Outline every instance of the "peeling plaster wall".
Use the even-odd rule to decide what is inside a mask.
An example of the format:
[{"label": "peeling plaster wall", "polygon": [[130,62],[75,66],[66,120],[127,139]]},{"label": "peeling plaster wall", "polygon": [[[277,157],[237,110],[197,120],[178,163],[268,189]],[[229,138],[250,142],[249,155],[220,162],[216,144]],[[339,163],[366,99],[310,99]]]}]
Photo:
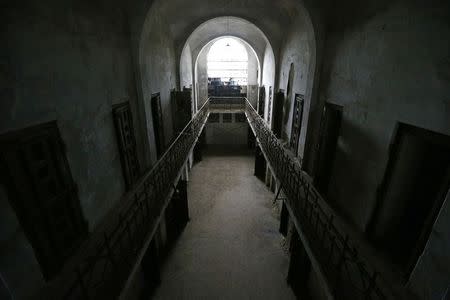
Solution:
[{"label": "peeling plaster wall", "polygon": [[[79,1],[67,3],[49,0],[44,3],[23,2],[2,7],[3,24],[0,72],[0,85],[2,96],[0,103],[0,133],[57,119],[61,135],[67,147],[67,156],[74,180],[77,185],[82,209],[91,230],[96,226],[109,209],[115,205],[125,191],[112,115],[112,105],[135,97],[135,92],[125,18],[120,6],[104,1]],[[4,189],[0,184],[0,229],[0,272],[17,300],[36,291],[44,282],[32,249],[8,201]]]},{"label": "peeling plaster wall", "polygon": [[[328,199],[333,206],[355,224],[363,232],[374,210],[378,188],[382,181],[387,163],[389,146],[393,135],[396,122],[402,122],[445,134],[450,136],[450,45],[449,6],[443,1],[420,2],[416,1],[397,1],[389,4],[375,2],[348,10],[346,6],[336,12],[337,17],[326,42],[325,62],[321,84],[321,99],[343,106],[343,122],[333,169]],[[447,200],[434,227],[425,250],[409,282],[410,287],[423,299],[441,299],[449,285],[450,271],[450,227],[447,221],[450,217]],[[353,17],[350,11],[359,12]]]},{"label": "peeling plaster wall", "polygon": [[[111,106],[126,99],[131,101],[137,132],[137,137],[144,141],[140,151],[147,168],[155,159],[153,129],[150,106],[150,95],[155,92],[161,92],[165,125],[166,142],[170,141],[172,135],[170,107],[170,90],[176,86],[177,73],[172,34],[178,42],[183,42],[190,30],[204,20],[218,14],[241,15],[251,20],[268,15],[260,20],[262,27],[270,32],[269,36],[277,44],[283,24],[288,22],[292,6],[277,2],[251,3],[257,9],[249,9],[248,4],[241,1],[225,2],[219,6],[214,3],[205,3],[200,14],[197,5],[183,1],[162,1],[161,7],[156,6],[154,1],[134,1],[127,3],[129,16],[125,18],[126,9],[119,3],[101,0],[79,0],[62,4],[53,0],[42,2],[28,1],[10,9],[11,4],[2,5],[2,13],[7,10],[5,36],[1,41],[7,41],[1,51],[0,77],[2,93],[0,127],[0,133],[54,119],[58,120],[62,136],[68,147],[67,154],[74,178],[78,185],[82,207],[91,229],[95,226],[120,197],[124,190],[122,175],[111,114]],[[0,272],[18,298],[17,290],[32,294],[43,281],[31,249],[3,192],[0,195],[1,220],[2,224],[0,251]],[[274,85],[275,69],[273,53],[267,51],[266,70],[267,88]],[[26,270],[14,269],[17,261],[25,262]],[[157,12],[168,11],[171,19],[166,19]],[[153,14],[146,14],[151,7]],[[180,9],[180,5],[191,10]]]}]

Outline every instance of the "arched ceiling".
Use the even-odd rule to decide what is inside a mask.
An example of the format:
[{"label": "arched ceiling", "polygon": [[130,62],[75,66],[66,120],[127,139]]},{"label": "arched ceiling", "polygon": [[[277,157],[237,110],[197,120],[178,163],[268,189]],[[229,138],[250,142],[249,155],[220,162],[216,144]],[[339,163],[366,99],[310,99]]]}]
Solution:
[{"label": "arched ceiling", "polygon": [[175,43],[175,47],[180,53],[187,39],[195,29],[208,20],[218,17],[227,16],[232,16],[244,19],[254,24],[264,32],[274,48],[278,47],[279,44],[287,27],[295,18],[304,17],[306,12],[300,0],[261,0],[257,1],[243,0],[192,0],[188,1],[184,0],[154,0],[150,10],[156,9],[159,15],[168,25]]},{"label": "arched ceiling", "polygon": [[203,47],[211,41],[223,36],[234,36],[248,43],[253,49],[260,60],[264,56],[264,52],[268,42],[268,40],[262,31],[253,24],[240,18],[232,17],[220,17],[209,20],[202,24],[196,29],[192,33],[186,41],[186,45],[189,45],[192,52],[192,56],[195,60]]}]

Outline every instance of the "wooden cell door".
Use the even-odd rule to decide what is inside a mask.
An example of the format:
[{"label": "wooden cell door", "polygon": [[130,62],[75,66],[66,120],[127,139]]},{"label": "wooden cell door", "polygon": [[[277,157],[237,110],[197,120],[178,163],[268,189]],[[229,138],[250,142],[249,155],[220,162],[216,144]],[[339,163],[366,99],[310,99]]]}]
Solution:
[{"label": "wooden cell door", "polygon": [[254,175],[258,178],[263,181],[265,181],[266,173],[266,161],[264,156],[259,146],[257,146],[255,150],[255,168]]},{"label": "wooden cell door", "polygon": [[161,282],[160,271],[160,259],[158,256],[158,251],[155,239],[153,239],[145,253],[141,262],[141,267],[145,283],[143,289],[143,298],[151,298],[151,297]]},{"label": "wooden cell door", "polygon": [[203,130],[199,137],[197,142],[194,147],[193,153],[194,163],[196,163],[202,161],[203,157],[203,149],[205,148],[206,142],[206,132],[207,131]]},{"label": "wooden cell door", "polygon": [[318,152],[316,156],[314,184],[319,191],[325,195],[328,191],[328,187],[331,177],[332,168],[337,147],[337,143],[340,132],[342,117],[342,107],[331,103],[326,103],[323,110],[320,128],[320,134]]},{"label": "wooden cell door", "polygon": [[87,234],[87,225],[82,214],[76,186],[71,174],[68,162],[65,154],[66,150],[60,135],[56,121],[23,129],[0,136],[0,181],[5,185],[8,198],[30,243],[33,248],[45,278],[49,279],[56,275],[69,257],[73,254]]},{"label": "wooden cell door", "polygon": [[249,124],[247,127],[247,143],[248,149],[255,149],[256,145],[256,138]]},{"label": "wooden cell door", "polygon": [[261,86],[259,89],[258,108],[257,107],[258,113],[262,118],[264,118],[265,108],[265,99],[266,95],[265,90],[265,86]]},{"label": "wooden cell door", "polygon": [[297,298],[302,299],[311,299],[311,295],[309,294],[308,281],[311,271],[311,262],[297,231],[295,229],[292,231],[292,235],[290,239],[290,258],[288,274],[287,279],[287,283],[289,284]]},{"label": "wooden cell door", "polygon": [[302,120],[303,114],[304,100],[304,96],[299,94],[296,94],[294,101],[294,107],[292,121],[291,133],[290,146],[293,151],[297,155],[298,152],[299,136],[300,138]]},{"label": "wooden cell door", "polygon": [[174,129],[177,134],[181,132],[187,124],[188,124],[192,117],[192,99],[191,95],[192,93],[191,89],[185,89],[182,91],[172,91],[172,103],[173,113],[172,117],[173,121]]},{"label": "wooden cell door", "polygon": [[283,200],[280,216],[280,223],[279,232],[285,237],[287,236],[288,232],[289,218],[289,214],[288,209],[284,201]]},{"label": "wooden cell door", "polygon": [[164,126],[162,110],[160,93],[152,94],[151,101],[151,107],[153,120],[153,124],[155,139],[157,154],[158,160],[162,156],[165,150],[165,145]]},{"label": "wooden cell door", "polygon": [[133,125],[133,121],[129,102],[126,102],[113,106],[113,116],[120,155],[122,170],[127,190],[129,190],[133,184],[137,182],[141,174],[140,167],[137,155],[137,151],[136,140]]},{"label": "wooden cell door", "polygon": [[272,127],[273,133],[278,137],[276,138],[281,138],[283,122],[283,106],[285,98],[284,93],[285,92],[281,90],[275,94],[273,106],[273,120]]},{"label": "wooden cell door", "polygon": [[434,224],[448,193],[450,186],[450,136],[404,123],[398,123],[390,149],[390,154],[384,178],[379,190],[378,201],[374,214],[367,230],[371,238],[403,273],[406,281],[423,251],[428,240]]}]

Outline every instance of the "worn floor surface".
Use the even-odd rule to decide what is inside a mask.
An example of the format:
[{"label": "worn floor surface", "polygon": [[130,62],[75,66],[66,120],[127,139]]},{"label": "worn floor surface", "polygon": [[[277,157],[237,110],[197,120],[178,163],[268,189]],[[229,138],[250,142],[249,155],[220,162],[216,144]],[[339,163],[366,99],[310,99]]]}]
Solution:
[{"label": "worn floor surface", "polygon": [[278,232],[279,223],[272,211],[273,194],[269,192],[263,183],[253,176],[254,158],[246,154],[234,155],[229,153],[225,155],[211,154],[204,157],[203,161],[195,165],[190,175],[188,187],[189,206],[191,220],[186,227],[162,270],[162,283],[155,293],[154,299],[296,299],[286,282],[288,266],[288,258],[280,246],[281,237]]}]

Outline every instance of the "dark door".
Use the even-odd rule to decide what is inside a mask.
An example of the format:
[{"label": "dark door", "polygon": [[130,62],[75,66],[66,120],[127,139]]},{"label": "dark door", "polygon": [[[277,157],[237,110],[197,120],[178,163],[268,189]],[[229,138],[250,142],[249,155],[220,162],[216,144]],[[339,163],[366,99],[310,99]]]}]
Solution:
[{"label": "dark door", "polygon": [[317,189],[324,195],[326,195],[331,177],[332,168],[337,147],[337,143],[340,132],[342,117],[342,106],[326,103],[323,110],[320,128],[319,145],[316,157],[314,183]]},{"label": "dark door", "polygon": [[141,266],[144,277],[144,282],[145,280],[143,291],[143,298],[151,298],[154,292],[161,281],[160,276],[160,258],[158,257],[158,253],[155,239],[153,239],[150,244],[141,262]]},{"label": "dark door", "polygon": [[284,201],[283,200],[282,207],[280,217],[280,224],[279,231],[282,235],[286,237],[288,232],[289,218],[289,214],[288,209]]},{"label": "dark door", "polygon": [[127,190],[129,190],[133,184],[137,182],[141,174],[137,154],[136,141],[133,126],[133,121],[129,102],[126,102],[113,106],[113,116],[118,144],[120,153],[120,158],[125,182]]},{"label": "dark door", "polygon": [[297,156],[298,150],[298,146],[301,129],[302,120],[304,103],[304,96],[299,94],[296,94],[294,101],[294,106],[291,133],[290,146],[292,150]]},{"label": "dark door", "polygon": [[[165,244],[166,251],[166,255],[171,250],[178,235],[178,228],[177,224],[176,213],[174,205],[175,201],[173,196],[166,207],[164,214],[165,219],[166,239],[166,246]],[[176,197],[175,193],[174,196]]]},{"label": "dark door", "polygon": [[190,219],[189,216],[188,198],[187,193],[187,181],[183,180],[180,180],[177,185],[175,193],[172,201],[174,201],[174,208],[176,213],[177,227],[180,233]]},{"label": "dark door", "polygon": [[255,170],[254,175],[258,178],[264,182],[265,181],[266,173],[266,161],[264,156],[259,146],[257,146],[255,152]]},{"label": "dark door", "polygon": [[265,96],[266,98],[265,88],[266,87],[262,86],[259,88],[259,92],[258,109],[258,114],[263,118],[264,118],[265,108]]},{"label": "dark door", "polygon": [[188,200],[187,195],[187,182],[182,180],[181,179],[178,183],[170,201],[165,211],[166,230],[167,236],[167,246],[169,250],[181,233],[183,229],[189,220]]},{"label": "dark door", "polygon": [[302,299],[311,299],[309,292],[308,285],[308,281],[311,271],[311,262],[299,236],[296,230],[292,230],[292,235],[290,239],[290,252],[291,252],[287,282],[291,287],[293,291],[297,298]]},{"label": "dark door", "polygon": [[203,130],[199,137],[197,142],[194,148],[193,153],[194,163],[202,161],[203,155],[203,150],[206,144],[206,132],[207,131]]},{"label": "dark door", "polygon": [[5,134],[0,137],[0,181],[5,184],[9,200],[34,250],[45,277],[50,278],[57,274],[67,258],[76,250],[87,234],[87,225],[82,214],[76,186],[73,180],[65,154],[66,150],[55,121],[36,126]]},{"label": "dark door", "polygon": [[247,143],[248,149],[254,149],[256,145],[256,138],[254,134],[252,129],[251,128],[249,124],[247,127]]},{"label": "dark door", "polygon": [[152,94],[151,101],[151,107],[152,111],[153,123],[155,139],[157,153],[157,157],[160,158],[165,150],[164,124],[163,119],[161,103],[160,93]]},{"label": "dark door", "polygon": [[369,228],[369,233],[372,238],[385,252],[388,256],[404,273],[406,279],[412,270],[424,248],[436,218],[450,187],[450,136],[445,135],[402,123],[399,123],[391,150],[385,177],[380,190],[378,207]]},{"label": "dark door", "polygon": [[181,132],[187,124],[188,124],[192,117],[192,102],[191,93],[192,95],[191,89],[186,89],[186,88],[182,91],[173,91],[172,94],[173,121],[174,125],[174,129],[177,134]]},{"label": "dark door", "polygon": [[284,91],[280,90],[279,92],[275,94],[273,106],[273,120],[272,127],[273,133],[278,137],[276,138],[281,138],[283,122],[283,115],[284,95]]}]

